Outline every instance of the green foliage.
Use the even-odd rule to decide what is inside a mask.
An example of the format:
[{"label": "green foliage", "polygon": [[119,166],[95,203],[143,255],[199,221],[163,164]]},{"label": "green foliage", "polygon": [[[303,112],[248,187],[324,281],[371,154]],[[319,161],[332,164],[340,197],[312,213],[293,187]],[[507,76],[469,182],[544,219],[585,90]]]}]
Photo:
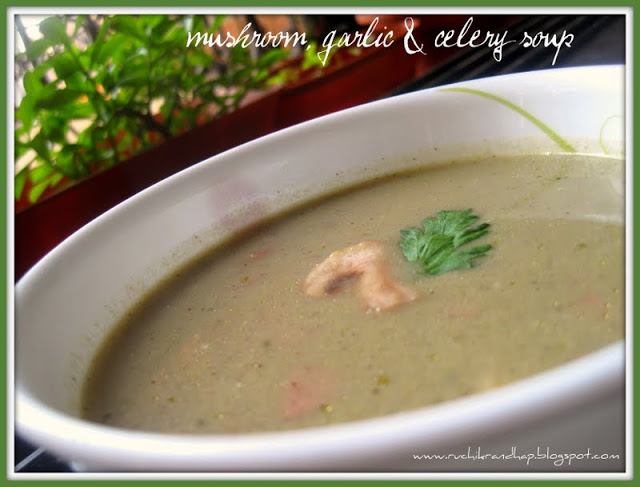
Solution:
[{"label": "green foliage", "polygon": [[400,247],[406,259],[410,262],[418,262],[425,274],[436,275],[459,269],[465,269],[473,267],[476,259],[485,255],[493,247],[488,244],[471,247],[465,245],[487,234],[490,226],[487,222],[472,227],[478,220],[478,216],[474,215],[471,209],[464,210],[442,210],[434,217],[430,217],[425,219],[421,228],[415,227],[408,228],[401,231]]},{"label": "green foliage", "polygon": [[[345,43],[344,39],[340,38],[331,48],[327,47],[319,46],[317,41],[311,41],[306,48],[304,54],[301,66],[302,69],[321,68],[328,66],[332,59],[339,49],[343,47]],[[356,55],[360,53],[360,48],[351,48],[352,54]],[[325,59],[324,55],[321,56],[319,52],[319,47],[321,53],[325,49],[330,49]]]},{"label": "green foliage", "polygon": [[16,159],[26,153],[35,154],[33,160],[15,175],[15,195],[18,200],[25,188],[30,187],[29,200],[35,202],[47,187],[57,184],[62,178],[79,179],[220,114],[236,109],[249,91],[263,88],[272,83],[274,64],[288,57],[288,51],[274,48],[258,56],[243,48],[185,48],[187,33],[191,31],[213,32],[220,28],[223,17],[148,15],[49,17],[42,21],[39,27],[43,37],[30,43],[25,52],[18,55],[16,60],[30,67],[22,79],[26,93],[16,111]]}]

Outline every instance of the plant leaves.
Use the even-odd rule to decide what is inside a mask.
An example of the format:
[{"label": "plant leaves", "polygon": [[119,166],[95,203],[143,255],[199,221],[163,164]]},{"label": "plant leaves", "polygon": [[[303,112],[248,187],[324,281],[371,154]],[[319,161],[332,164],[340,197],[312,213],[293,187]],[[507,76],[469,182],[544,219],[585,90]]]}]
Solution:
[{"label": "plant leaves", "polygon": [[59,89],[43,97],[39,98],[35,105],[36,108],[45,109],[55,109],[63,107],[77,100],[83,93],[82,91],[71,89]]},{"label": "plant leaves", "polygon": [[58,113],[53,114],[49,114],[40,118],[40,134],[50,142],[65,144],[66,143],[65,136],[67,129],[67,119],[60,117]]},{"label": "plant leaves", "polygon": [[36,203],[40,198],[42,194],[49,186],[49,182],[50,181],[46,180],[32,186],[29,191],[28,195],[28,199],[31,204]]},{"label": "plant leaves", "polygon": [[114,29],[118,32],[129,35],[142,41],[146,42],[147,38],[144,32],[140,27],[137,21],[140,17],[138,17],[127,15],[117,15],[112,17],[112,21],[111,22]]},{"label": "plant leaves", "polygon": [[47,49],[51,46],[51,40],[46,37],[32,41],[27,47],[26,52],[27,58],[33,63],[44,54]]},{"label": "plant leaves", "polygon": [[96,62],[100,64],[106,64],[112,58],[115,64],[117,53],[122,57],[126,48],[130,45],[130,39],[123,35],[119,34],[115,34],[108,39],[104,44],[96,57]]},{"label": "plant leaves", "polygon": [[72,179],[78,179],[81,175],[79,170],[74,161],[74,157],[77,151],[81,150],[81,147],[75,144],[69,144],[64,146],[56,156],[55,161],[55,169],[60,173]]},{"label": "plant leaves", "polygon": [[57,44],[68,44],[68,37],[66,33],[66,25],[59,17],[53,16],[45,19],[40,23],[39,28],[40,31],[49,42]]},{"label": "plant leaves", "polygon": [[147,86],[148,82],[149,69],[147,65],[141,64],[133,64],[131,63],[126,65],[121,72],[117,82],[116,86],[136,87],[141,88]]},{"label": "plant leaves", "polygon": [[64,52],[53,56],[49,60],[49,62],[55,71],[58,79],[63,80],[68,78],[79,71],[79,67],[71,55]]},{"label": "plant leaves", "polygon": [[27,95],[23,97],[18,108],[16,112],[16,119],[22,123],[22,128],[27,132],[31,130],[36,114],[35,104],[37,99],[37,94],[27,93]]},{"label": "plant leaves", "polygon": [[[184,50],[186,30],[218,32],[225,16],[183,15],[107,15],[98,17],[59,15],[45,18],[39,25],[44,38],[31,43],[28,53],[18,54],[16,59],[26,60],[31,58],[36,67],[24,75],[23,84],[26,93],[16,111],[15,141],[27,139],[36,127],[36,135],[23,146],[36,152],[36,160],[50,165],[54,170],[48,177],[64,175],[73,178],[89,173],[93,167],[117,162],[110,132],[123,130],[141,144],[130,150],[139,151],[157,142],[157,130],[149,120],[150,102],[164,102],[159,120],[172,133],[185,130],[195,125],[200,112],[200,122],[212,104],[218,105],[217,113],[229,112],[239,105],[249,90],[286,79],[272,76],[270,67],[289,56],[287,49],[272,49],[255,58],[249,50],[242,48],[211,50]],[[82,124],[73,124],[83,129],[75,139],[69,136],[70,121],[84,119]],[[43,175],[47,169],[39,169],[34,186],[47,182]],[[96,39],[86,42],[87,33],[96,33]],[[34,198],[44,188],[32,188]],[[28,170],[23,177],[29,185]],[[128,144],[121,141],[119,149]]]},{"label": "plant leaves", "polygon": [[21,198],[25,185],[27,177],[28,172],[27,167],[18,173],[15,177],[14,182],[14,191],[15,199],[18,200]]},{"label": "plant leaves", "polygon": [[258,58],[256,63],[258,67],[265,68],[270,67],[274,64],[280,61],[284,60],[289,56],[289,52],[283,49],[275,48],[268,51],[264,54]]},{"label": "plant leaves", "polygon": [[493,247],[488,244],[467,248],[461,248],[466,244],[480,238],[488,233],[490,225],[486,223],[472,226],[479,218],[469,209],[464,210],[442,210],[434,217],[425,218],[422,228],[413,227],[401,230],[400,235],[400,248],[406,259],[410,262],[418,262],[426,274],[437,275],[453,270],[471,268],[474,264],[476,259],[485,255]]},{"label": "plant leaves", "polygon": [[92,118],[95,114],[95,111],[92,106],[88,103],[77,102],[75,103],[66,105],[66,106],[61,108],[60,114],[64,116],[68,120]]},{"label": "plant leaves", "polygon": [[30,170],[29,175],[31,180],[33,184],[37,184],[47,179],[55,170],[48,164],[41,164]]},{"label": "plant leaves", "polygon": [[41,133],[38,133],[27,145],[32,148],[43,161],[49,162],[50,160],[49,150],[47,146],[47,142]]},{"label": "plant leaves", "polygon": [[74,24],[73,33],[74,36],[77,35],[78,31],[83,25],[86,20],[87,16],[85,15],[78,15],[75,20]]},{"label": "plant leaves", "polygon": [[105,39],[110,28],[111,23],[110,18],[106,17],[103,21],[101,25],[95,40],[91,45],[90,66],[94,65],[96,61],[103,62],[99,56],[99,55],[105,46]]}]

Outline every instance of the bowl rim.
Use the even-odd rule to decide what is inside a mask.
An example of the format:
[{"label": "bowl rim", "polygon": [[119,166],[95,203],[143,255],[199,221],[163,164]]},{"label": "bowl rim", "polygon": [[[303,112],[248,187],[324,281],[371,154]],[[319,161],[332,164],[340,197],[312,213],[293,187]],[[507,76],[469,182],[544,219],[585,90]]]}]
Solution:
[{"label": "bowl rim", "polygon": [[[624,372],[624,343],[620,341],[556,367],[494,389],[421,408],[363,420],[295,430],[234,434],[170,434],[109,427],[61,413],[35,400],[26,392],[21,392],[23,414],[31,420],[18,423],[18,431],[30,438],[41,440],[43,445],[51,444],[50,437],[60,436],[49,432],[64,431],[65,437],[81,441],[83,450],[92,448],[91,459],[98,453],[105,458],[114,454],[122,466],[133,468],[142,461],[167,462],[181,460],[197,465],[205,461],[214,466],[238,467],[244,465],[248,454],[264,453],[264,465],[290,463],[321,457],[324,461],[328,450],[335,461],[348,453],[350,463],[359,448],[363,455],[370,456],[375,449],[368,449],[361,446],[384,444],[385,448],[400,447],[419,438],[423,443],[425,431],[432,435],[429,442],[439,446],[442,440],[452,441],[450,423],[454,422],[458,433],[496,433],[518,424],[530,424],[539,419],[571,409],[578,404],[608,396],[620,388],[620,382],[611,379],[617,377],[621,379]],[[521,415],[527,412],[527,420],[523,423]],[[124,451],[135,455],[131,457],[123,456]]]}]

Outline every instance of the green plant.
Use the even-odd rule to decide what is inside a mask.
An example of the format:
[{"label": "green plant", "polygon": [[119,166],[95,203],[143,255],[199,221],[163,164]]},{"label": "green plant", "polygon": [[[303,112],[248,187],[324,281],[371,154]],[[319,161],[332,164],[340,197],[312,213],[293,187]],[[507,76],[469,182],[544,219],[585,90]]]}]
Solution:
[{"label": "green plant", "polygon": [[15,56],[17,65],[27,67],[23,79],[25,94],[16,111],[15,142],[15,159],[27,158],[26,164],[15,173],[15,195],[18,200],[27,186],[29,200],[34,203],[48,187],[56,185],[64,178],[76,180],[114,164],[146,148],[216,116],[237,108],[249,91],[264,88],[269,82],[274,64],[288,57],[288,51],[276,48],[257,55],[239,45],[233,48],[185,48],[188,31],[216,32],[220,27],[223,16],[116,15],[108,16],[47,17],[40,25],[41,39],[26,42],[26,51]]},{"label": "green plant", "polygon": [[312,77],[320,77],[327,68],[340,66],[340,61],[335,63],[336,55],[340,50],[345,49],[352,56],[358,56],[362,54],[363,50],[358,47],[344,48],[344,41],[340,40],[336,45],[332,47],[326,57],[320,55],[317,49],[324,49],[317,40],[311,40],[307,45],[302,55],[298,65],[278,69],[268,80],[269,85],[279,85],[299,82],[305,72]]},{"label": "green plant", "polygon": [[[319,46],[317,41],[313,41],[309,42],[308,46],[304,53],[301,65],[301,69],[304,70],[314,68],[319,68],[321,69],[329,65],[331,61],[337,52],[345,46],[345,40],[341,38],[336,42],[335,46],[328,48],[321,46]],[[354,56],[358,56],[363,51],[358,47],[349,47],[349,53]],[[326,56],[322,56],[319,52],[319,47],[321,53],[323,49],[330,49]]]},{"label": "green plant", "polygon": [[489,243],[472,247],[467,244],[485,236],[489,232],[490,224],[486,223],[476,224],[479,217],[473,213],[472,208],[464,210],[441,210],[434,216],[426,218],[422,223],[422,227],[412,227],[401,230],[400,247],[406,259],[410,262],[417,262],[425,274],[436,275],[459,269],[468,269],[474,266],[477,259],[484,256],[493,248]]}]

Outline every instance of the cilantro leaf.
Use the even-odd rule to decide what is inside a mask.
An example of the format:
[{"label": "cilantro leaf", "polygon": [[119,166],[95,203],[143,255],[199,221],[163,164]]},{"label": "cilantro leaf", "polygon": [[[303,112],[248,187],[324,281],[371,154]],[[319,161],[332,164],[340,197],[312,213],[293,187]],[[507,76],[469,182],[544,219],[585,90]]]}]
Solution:
[{"label": "cilantro leaf", "polygon": [[455,270],[471,268],[477,259],[485,255],[493,247],[489,244],[460,248],[467,244],[487,234],[490,226],[487,222],[475,225],[479,217],[473,213],[472,208],[463,210],[442,210],[434,217],[426,218],[423,222],[422,228],[414,227],[401,230],[400,235],[400,248],[408,262],[418,262],[426,274],[436,275]]}]

